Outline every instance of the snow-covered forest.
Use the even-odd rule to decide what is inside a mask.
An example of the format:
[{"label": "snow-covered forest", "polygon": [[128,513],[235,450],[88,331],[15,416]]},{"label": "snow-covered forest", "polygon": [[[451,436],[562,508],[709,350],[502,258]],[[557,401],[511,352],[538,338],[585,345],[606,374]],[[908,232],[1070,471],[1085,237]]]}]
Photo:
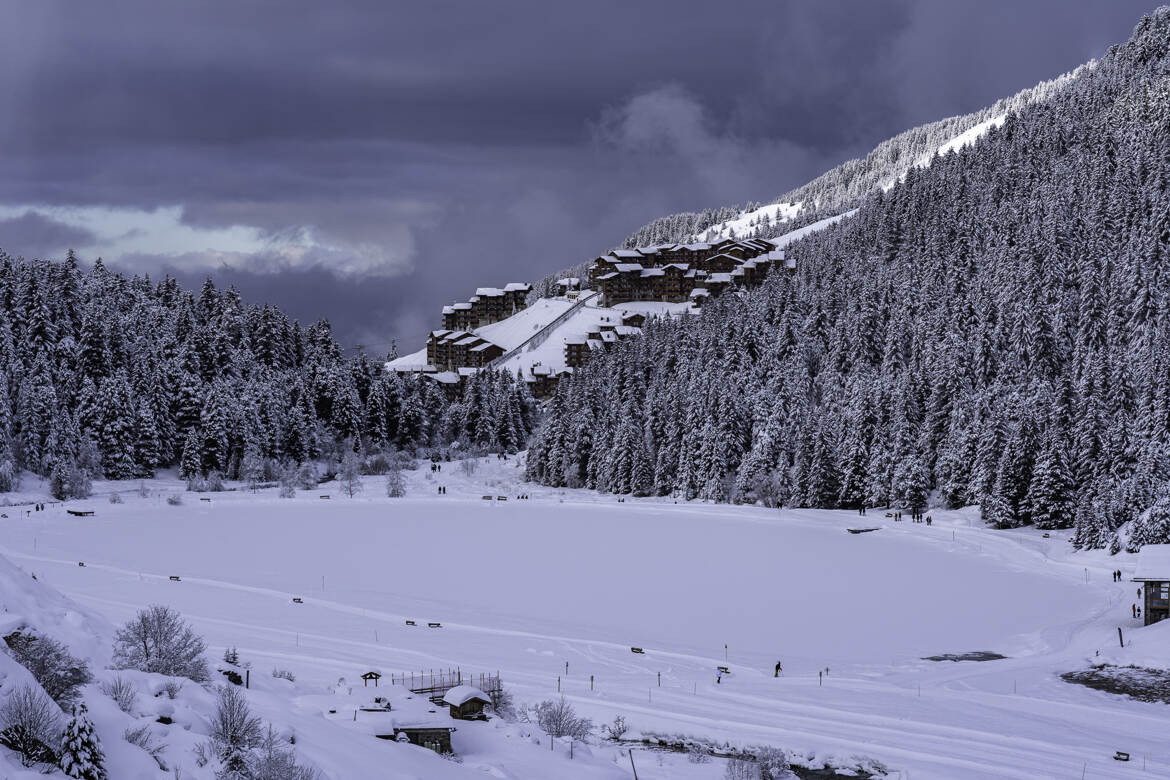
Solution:
[{"label": "snow-covered forest", "polygon": [[892,504],[921,508],[931,496],[951,507],[980,503],[988,521],[1000,526],[1076,527],[1074,543],[1083,547],[1130,547],[1167,538],[1166,510],[1138,516],[1170,487],[1170,192],[1170,8],[1143,18],[1131,39],[1015,114],[973,146],[908,170],[902,183],[869,196],[856,216],[787,248],[798,264],[795,276],[777,273],[758,291],[705,308],[701,317],[647,325],[645,335],[595,359],[559,392],[527,462],[530,478],[549,485],[582,486],[620,493],[831,507]]},{"label": "snow-covered forest", "polygon": [[52,478],[58,496],[84,494],[89,480],[150,476],[159,468],[178,466],[183,477],[272,478],[307,461],[337,459],[348,449],[371,456],[382,451],[461,442],[468,446],[514,451],[524,444],[532,424],[533,405],[525,387],[506,374],[483,372],[467,383],[462,398],[448,400],[434,382],[389,372],[362,353],[346,359],[325,320],[304,329],[273,306],[245,304],[234,289],[218,290],[209,279],[197,294],[182,290],[172,278],[153,284],[149,278],[112,273],[99,261],[84,273],[72,253],[62,262],[12,258],[0,253],[0,493],[14,489],[21,469]]}]

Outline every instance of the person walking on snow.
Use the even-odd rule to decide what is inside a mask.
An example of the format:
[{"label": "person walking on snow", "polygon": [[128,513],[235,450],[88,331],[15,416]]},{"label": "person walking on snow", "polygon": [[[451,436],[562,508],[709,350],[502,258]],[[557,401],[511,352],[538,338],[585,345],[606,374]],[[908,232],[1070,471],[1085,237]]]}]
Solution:
[{"label": "person walking on snow", "polygon": [[779,659],[776,663],[774,670],[774,678],[778,678],[779,675],[782,671],[782,664]]}]

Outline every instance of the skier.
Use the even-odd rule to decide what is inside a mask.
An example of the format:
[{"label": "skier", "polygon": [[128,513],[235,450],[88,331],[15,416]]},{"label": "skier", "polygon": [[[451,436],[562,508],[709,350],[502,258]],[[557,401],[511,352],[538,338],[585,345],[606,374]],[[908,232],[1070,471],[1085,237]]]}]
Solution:
[{"label": "skier", "polygon": [[776,663],[774,670],[774,678],[778,678],[779,675],[782,671],[782,664],[779,659]]}]

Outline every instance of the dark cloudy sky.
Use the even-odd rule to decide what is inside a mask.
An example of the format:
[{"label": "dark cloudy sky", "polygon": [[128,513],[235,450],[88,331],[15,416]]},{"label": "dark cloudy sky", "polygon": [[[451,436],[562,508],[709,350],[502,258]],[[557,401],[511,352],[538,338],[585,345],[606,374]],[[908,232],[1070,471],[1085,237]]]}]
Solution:
[{"label": "dark cloudy sky", "polygon": [[224,284],[236,284],[249,300],[275,302],[303,321],[329,317],[343,342],[384,352],[393,337],[408,351],[438,320],[438,308],[483,286],[539,277],[610,248],[643,223],[665,213],[775,197],[909,126],[973,110],[1074,67],[1127,37],[1140,16],[1157,4],[1138,0],[977,0],[658,1],[371,0],[367,2],[222,0],[192,2],[0,0],[0,248],[14,255],[60,257],[69,246],[124,270],[174,274],[195,285],[210,271]]}]

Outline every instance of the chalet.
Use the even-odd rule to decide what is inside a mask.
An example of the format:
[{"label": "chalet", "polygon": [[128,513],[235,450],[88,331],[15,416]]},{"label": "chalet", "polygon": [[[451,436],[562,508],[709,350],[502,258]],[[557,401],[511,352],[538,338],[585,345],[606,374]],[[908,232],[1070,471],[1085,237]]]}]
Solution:
[{"label": "chalet", "polygon": [[461,368],[484,368],[507,351],[501,346],[473,333],[462,330],[451,331],[445,330],[432,331],[428,340],[427,349],[427,363],[438,371],[455,371]]},{"label": "chalet", "polygon": [[729,273],[740,265],[742,259],[731,254],[727,253],[721,253],[710,257],[696,264],[697,267],[710,273]]},{"label": "chalet", "polygon": [[566,296],[572,292],[580,291],[581,287],[581,280],[577,277],[569,277],[560,279],[556,283],[556,291],[558,296]]},{"label": "chalet", "polygon": [[1137,566],[1133,580],[1143,583],[1143,605],[1144,625],[1150,625],[1170,617],[1170,544],[1147,544],[1140,549]]},{"label": "chalet", "polygon": [[464,720],[483,720],[487,718],[483,713],[484,707],[492,704],[491,699],[482,690],[470,685],[459,685],[452,688],[445,693],[442,701],[449,706],[450,716],[455,719]]},{"label": "chalet", "polygon": [[554,393],[557,385],[557,376],[551,367],[540,365],[534,365],[524,379],[532,396],[538,399],[548,397]]},{"label": "chalet", "polygon": [[697,307],[701,307],[704,301],[710,297],[710,291],[703,287],[696,287],[690,292],[689,297],[693,305]]},{"label": "chalet", "polygon": [[622,313],[621,320],[622,325],[637,327],[641,328],[644,324],[646,319],[646,315],[638,312],[627,312]]},{"label": "chalet", "polygon": [[705,282],[705,286],[711,295],[717,297],[729,287],[734,281],[730,273],[711,273]]},{"label": "chalet", "polygon": [[589,356],[590,352],[587,335],[573,335],[564,338],[564,352],[565,362],[567,366],[574,368],[584,365]]}]

